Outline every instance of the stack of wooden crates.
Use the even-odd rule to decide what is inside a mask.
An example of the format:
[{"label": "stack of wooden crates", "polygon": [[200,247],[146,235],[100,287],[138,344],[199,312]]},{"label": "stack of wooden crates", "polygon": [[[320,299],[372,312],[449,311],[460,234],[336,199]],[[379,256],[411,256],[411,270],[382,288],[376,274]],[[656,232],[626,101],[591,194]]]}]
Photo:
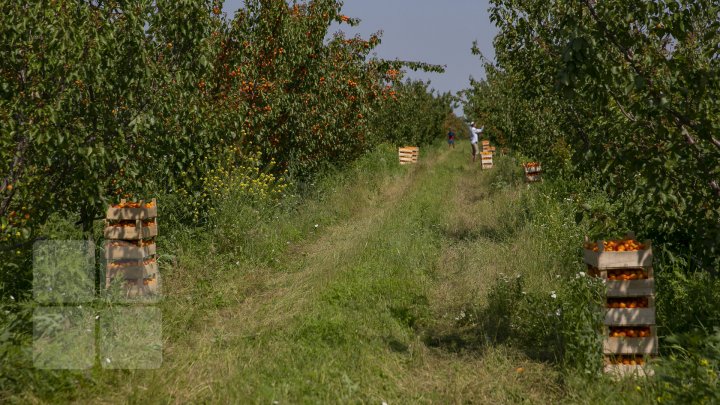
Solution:
[{"label": "stack of wooden crates", "polygon": [[525,181],[528,183],[540,181],[542,180],[542,168],[540,162],[529,162],[524,164],[523,165],[525,176]]},{"label": "stack of wooden crates", "polygon": [[419,155],[419,147],[406,146],[408,147],[401,147],[398,149],[399,159],[401,165],[413,163],[417,163]]},{"label": "stack of wooden crates", "polygon": [[493,168],[493,155],[496,149],[496,148],[490,145],[490,140],[482,140],[481,162],[481,169],[489,169]]},{"label": "stack of wooden crates", "polygon": [[157,219],[157,205],[154,198],[151,202],[130,203],[124,200],[118,205],[108,208],[106,216],[104,235],[106,241],[105,245],[106,267],[106,288],[110,287],[115,279],[119,279],[123,289],[123,294],[128,297],[140,297],[153,296],[159,294],[159,272],[156,255]]},{"label": "stack of wooden crates", "polygon": [[584,260],[588,267],[590,275],[604,279],[606,286],[606,299],[603,334],[603,350],[605,357],[605,372],[619,376],[632,375],[650,375],[651,371],[646,365],[647,360],[658,354],[658,341],[655,312],[653,256],[650,240],[641,244],[635,241],[633,235],[628,235],[623,241],[599,241],[593,244],[586,240],[584,252]]}]

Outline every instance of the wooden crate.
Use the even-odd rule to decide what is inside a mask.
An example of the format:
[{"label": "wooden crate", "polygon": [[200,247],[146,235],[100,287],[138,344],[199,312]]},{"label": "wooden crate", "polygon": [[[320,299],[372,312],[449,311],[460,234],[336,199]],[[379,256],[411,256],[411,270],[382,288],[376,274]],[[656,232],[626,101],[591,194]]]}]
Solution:
[{"label": "wooden crate", "polygon": [[654,279],[649,279],[645,280],[619,281],[606,281],[606,293],[607,297],[628,297],[649,296],[654,294],[655,287],[654,286]]},{"label": "wooden crate", "polygon": [[117,267],[112,264],[116,262],[111,261],[107,263],[106,279],[121,278],[125,280],[134,280],[147,278],[159,273],[157,261],[155,261],[145,264],[141,261],[138,261],[134,264],[121,266]]},{"label": "wooden crate", "polygon": [[[655,356],[651,355],[604,355],[604,372],[614,378],[618,379],[628,377],[642,377],[655,375],[652,366],[652,362]],[[624,364],[623,360],[628,360],[628,363],[635,362],[637,364]],[[626,359],[621,359],[622,356]]]},{"label": "wooden crate", "polygon": [[398,151],[400,164],[406,164],[417,163],[419,155],[419,147],[402,147],[398,149]]},{"label": "wooden crate", "polygon": [[652,246],[650,241],[645,242],[646,250],[619,252],[608,252],[604,251],[603,241],[597,241],[599,250],[600,251],[596,252],[590,249],[584,248],[584,262],[593,267],[599,269],[630,268],[639,268],[652,266],[653,258]]},{"label": "wooden crate", "polygon": [[490,145],[490,141],[488,140],[483,140],[482,139],[481,144],[483,148],[491,146]]},{"label": "wooden crate", "polygon": [[[123,280],[121,290],[122,297],[114,297],[119,299],[128,298],[150,298],[157,297],[160,293],[161,281],[160,274],[156,273],[146,278],[129,279]],[[107,278],[106,283],[108,287],[111,285],[113,279]]]},{"label": "wooden crate", "polygon": [[481,165],[482,169],[489,169],[493,168],[493,153],[491,152],[482,152],[480,153],[481,157]]},{"label": "wooden crate", "polygon": [[[641,267],[610,268],[603,269],[599,269],[592,266],[588,265],[588,273],[590,276],[602,278],[608,281],[624,281],[622,280],[611,280],[613,272],[634,272],[641,271],[644,276],[641,280],[654,278],[654,270],[653,266]],[[636,281],[631,279],[625,281]]]},{"label": "wooden crate", "polygon": [[150,226],[143,226],[142,221],[140,220],[136,220],[135,226],[125,227],[118,227],[110,225],[106,222],[106,226],[104,232],[104,239],[125,240],[137,240],[148,239],[156,237],[158,233],[157,222]]},{"label": "wooden crate", "polygon": [[484,145],[483,144],[482,151],[487,152],[496,152],[496,147],[492,146],[488,146]]},{"label": "wooden crate", "polygon": [[656,315],[655,308],[607,308],[605,313],[604,324],[607,326],[645,326],[654,325],[656,321]]},{"label": "wooden crate", "polygon": [[542,171],[542,169],[540,165],[536,166],[528,166],[524,164],[523,167],[526,174],[539,173],[543,172]]},{"label": "wooden crate", "polygon": [[[595,277],[599,277],[605,280],[605,289],[607,298],[632,297],[652,297],[655,293],[655,283],[654,274],[652,266],[641,268],[634,267],[624,268],[598,269],[588,265],[588,275]],[[608,280],[608,272],[617,271],[619,270],[629,271],[636,270],[642,270],[646,278],[634,280]]]},{"label": "wooden crate", "polygon": [[[607,298],[632,297],[649,297],[654,296],[654,272],[652,266],[643,268],[626,268],[598,269],[588,265],[588,275],[601,278],[605,280],[606,294]],[[608,280],[608,272],[617,271],[632,271],[635,270],[642,270],[646,278],[633,280]]]},{"label": "wooden crate", "polygon": [[[141,201],[138,203],[142,206],[138,208],[123,207],[125,208],[109,207],[106,213],[106,219],[113,220],[138,220],[157,218],[157,208],[156,199],[153,198],[150,207],[145,207],[145,201]],[[127,203],[125,199],[121,199],[121,204]]]},{"label": "wooden crate", "polygon": [[122,241],[111,240],[106,242],[105,247],[105,258],[111,260],[136,259],[143,259],[156,254],[156,245],[155,243],[145,246],[137,246],[134,244]]},{"label": "wooden crate", "polygon": [[645,355],[654,355],[658,353],[658,342],[657,329],[655,326],[651,326],[651,336],[647,337],[611,337],[607,336],[608,327],[607,326],[605,332],[605,337],[603,340],[603,352],[607,355],[613,354],[636,355],[640,354]]}]

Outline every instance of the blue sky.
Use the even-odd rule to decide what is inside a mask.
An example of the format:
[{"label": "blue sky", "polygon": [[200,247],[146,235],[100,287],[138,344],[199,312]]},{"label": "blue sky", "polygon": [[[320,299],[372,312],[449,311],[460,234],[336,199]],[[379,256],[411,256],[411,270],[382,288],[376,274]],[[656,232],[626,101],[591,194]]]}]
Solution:
[{"label": "blue sky", "polygon": [[[358,27],[350,27],[346,25],[339,27],[351,36],[357,34],[367,38],[372,32],[383,31],[382,42],[376,49],[377,56],[383,58],[419,61],[446,66],[445,74],[417,72],[410,72],[409,76],[416,79],[431,80],[431,87],[442,92],[455,92],[469,87],[469,77],[480,78],[485,77],[479,57],[471,54],[472,41],[477,40],[483,55],[493,61],[494,57],[492,42],[497,30],[488,18],[488,0],[344,0],[343,14],[362,20]],[[224,9],[230,14],[242,5],[242,0],[227,0]]]}]

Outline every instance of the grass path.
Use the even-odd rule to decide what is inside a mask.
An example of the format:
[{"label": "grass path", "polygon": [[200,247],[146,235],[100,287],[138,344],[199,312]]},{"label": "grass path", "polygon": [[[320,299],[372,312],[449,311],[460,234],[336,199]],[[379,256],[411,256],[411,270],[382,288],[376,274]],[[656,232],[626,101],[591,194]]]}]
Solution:
[{"label": "grass path", "polygon": [[[287,249],[273,266],[246,266],[218,277],[199,280],[198,269],[216,263],[208,257],[186,262],[167,287],[178,296],[163,304],[166,335],[163,367],[159,370],[121,372],[102,379],[101,390],[86,398],[87,402],[168,403],[408,403],[554,403],[560,394],[554,370],[542,363],[532,361],[514,348],[484,345],[482,335],[462,322],[464,307],[482,304],[487,285],[501,272],[510,270],[521,246],[515,242],[507,224],[517,220],[511,208],[521,192],[512,188],[496,193],[492,190],[493,175],[468,162],[465,148],[432,150],[417,166],[405,168],[381,183],[378,190],[364,190],[327,200],[326,205],[354,201],[356,208],[340,219],[319,224],[317,235]],[[197,284],[206,285],[207,296],[198,298],[222,302],[214,307],[204,302],[183,302],[198,299]],[[191,325],[185,330],[175,330],[173,325]]]}]

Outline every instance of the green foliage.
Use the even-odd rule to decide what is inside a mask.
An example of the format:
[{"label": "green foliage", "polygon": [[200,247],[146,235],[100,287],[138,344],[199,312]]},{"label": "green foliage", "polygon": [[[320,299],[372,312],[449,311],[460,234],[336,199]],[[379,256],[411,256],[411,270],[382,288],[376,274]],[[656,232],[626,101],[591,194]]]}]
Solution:
[{"label": "green foliage", "polygon": [[705,333],[700,331],[672,336],[666,340],[671,346],[674,353],[658,362],[656,368],[656,379],[653,383],[657,395],[656,399],[657,403],[680,404],[711,404],[720,402],[720,391],[718,387],[720,383],[720,330],[716,329],[713,333]]},{"label": "green foliage", "polygon": [[[83,2],[44,0],[32,4],[4,3],[0,6],[0,119],[4,124],[0,129],[0,252],[9,258],[0,263],[3,296],[20,294],[28,282],[4,282],[5,276],[28,268],[32,242],[41,236],[38,231],[53,214],[76,219],[84,232],[90,233],[94,219],[101,217],[107,204],[120,198],[137,199],[159,197],[161,210],[175,223],[204,221],[223,185],[213,183],[219,174],[251,167],[276,180],[287,175],[295,179],[309,178],[327,167],[351,162],[382,141],[424,143],[438,135],[450,103],[449,97],[431,94],[423,82],[400,82],[403,68],[441,71],[440,67],[420,63],[375,60],[367,56],[381,41],[378,33],[367,39],[346,37],[341,32],[327,40],[332,23],[355,25],[359,22],[342,14],[339,0],[279,1],[247,0],[231,21],[221,14],[222,1],[95,1]],[[229,164],[228,153],[238,157]]]},{"label": "green foliage", "polygon": [[407,80],[386,88],[390,101],[394,101],[388,108],[381,111],[378,115],[376,126],[382,129],[382,134],[398,146],[419,146],[431,143],[439,138],[444,137],[447,133],[445,123],[450,111],[451,97],[449,93],[438,95],[429,89],[429,82]]},{"label": "green foliage", "polygon": [[680,333],[693,330],[699,327],[711,328],[720,324],[720,313],[717,309],[720,305],[720,279],[713,275],[702,272],[686,273],[687,263],[670,264],[666,258],[662,258],[665,265],[661,267],[663,271],[657,273],[657,311],[658,323],[663,326],[665,334]]},{"label": "green foliage", "polygon": [[[720,327],[718,280],[720,234],[719,173],[720,145],[716,134],[720,124],[720,67],[717,52],[720,41],[717,3],[710,1],[583,1],[493,0],[489,11],[500,32],[495,39],[497,65],[485,64],[486,80],[474,82],[466,93],[465,115],[482,122],[492,139],[519,152],[524,159],[542,161],[546,183],[538,187],[555,201],[568,200],[564,207],[590,238],[606,238],[632,231],[641,239],[652,239],[656,260],[657,312],[662,356],[657,387],[657,401],[676,403],[715,403],[717,365],[700,363],[716,356],[713,337],[702,344],[693,329]],[[562,308],[578,327],[565,332],[564,347],[578,354],[563,356],[568,365],[585,370],[594,370],[597,358],[593,352],[592,313],[586,306],[595,296],[587,290],[569,288],[567,292],[575,304]],[[577,256],[578,234],[573,245],[556,244],[560,255]],[[548,211],[531,209],[532,216]],[[551,238],[555,243],[565,238]]]},{"label": "green foliage", "polygon": [[481,322],[486,341],[493,343],[507,342],[523,350],[532,358],[559,363],[571,372],[580,372],[594,376],[601,370],[602,360],[600,329],[602,325],[601,307],[602,303],[603,289],[599,280],[587,277],[583,272],[562,280],[557,291],[541,291],[526,285],[521,275],[513,276],[502,275],[491,288],[487,297],[488,305],[475,315]]},{"label": "green foliage", "polygon": [[465,113],[485,123],[489,134],[533,159],[541,160],[547,175],[571,180],[580,186],[573,191],[578,194],[602,192],[615,207],[605,213],[604,233],[619,232],[628,227],[659,244],[668,244],[676,254],[695,258],[692,264],[706,270],[717,268],[717,248],[720,237],[720,213],[717,202],[720,196],[717,163],[720,159],[720,144],[714,135],[720,126],[718,43],[718,5],[710,1],[614,1],[590,2],[519,0],[496,0],[491,3],[491,18],[501,31],[495,40],[497,66],[486,65],[487,80],[473,83]]},{"label": "green foliage", "polygon": [[584,272],[579,272],[563,282],[562,288],[559,293],[559,298],[562,304],[561,311],[562,320],[560,331],[562,343],[562,364],[571,373],[578,371],[586,375],[595,376],[602,368],[602,336],[599,332],[602,327],[604,318],[602,308],[605,294],[604,287],[599,279],[588,277]]}]

